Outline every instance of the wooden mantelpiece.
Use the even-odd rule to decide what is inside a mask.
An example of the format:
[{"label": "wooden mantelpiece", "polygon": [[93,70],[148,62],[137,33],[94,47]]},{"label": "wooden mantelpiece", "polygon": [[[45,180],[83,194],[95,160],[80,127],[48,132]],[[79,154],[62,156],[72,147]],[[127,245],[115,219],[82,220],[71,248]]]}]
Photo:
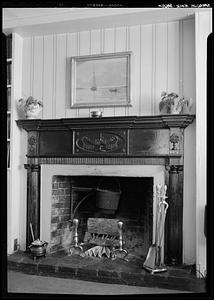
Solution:
[{"label": "wooden mantelpiece", "polygon": [[177,127],[184,128],[188,126],[194,119],[196,115],[188,115],[190,114],[182,115],[168,115],[146,116],[141,116],[113,117],[91,118],[78,118],[56,119],[29,119],[17,120],[17,124],[23,127],[26,131],[37,130],[58,130],[71,129],[88,128],[89,125],[91,129],[94,128],[157,128],[159,129],[164,128]]},{"label": "wooden mantelpiece", "polygon": [[37,119],[25,120],[18,120],[16,124],[28,132],[28,148],[27,152],[28,162],[25,166],[28,171],[27,222],[27,247],[32,241],[29,229],[29,224],[32,223],[35,230],[35,238],[39,238],[40,210],[40,164],[47,164],[118,164],[165,165],[165,181],[168,187],[168,200],[170,207],[168,211],[166,220],[165,243],[165,259],[168,264],[173,263],[178,264],[182,262],[183,220],[183,168],[184,146],[184,130],[194,119],[195,115],[162,115],[158,116],[151,116],[139,117],[135,116],[125,117],[81,118],[46,120]]},{"label": "wooden mantelpiece", "polygon": [[163,115],[161,116],[154,116],[136,117],[137,116],[126,117],[83,118],[47,120],[18,120],[17,124],[28,132],[28,158],[39,157],[70,157],[85,156],[124,157],[151,157],[180,158],[173,163],[182,164],[183,152],[183,131],[194,119],[194,115]]}]

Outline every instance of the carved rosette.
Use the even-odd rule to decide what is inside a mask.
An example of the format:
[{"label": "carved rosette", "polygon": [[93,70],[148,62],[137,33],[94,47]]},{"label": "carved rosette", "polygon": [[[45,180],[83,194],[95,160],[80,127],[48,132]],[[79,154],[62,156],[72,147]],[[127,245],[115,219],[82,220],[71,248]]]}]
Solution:
[{"label": "carved rosette", "polygon": [[88,131],[83,132],[76,132],[75,139],[75,153],[91,153],[95,154],[116,153],[126,153],[126,132],[124,131],[118,132],[96,131]]},{"label": "carved rosette", "polygon": [[181,132],[180,128],[171,128],[170,131],[170,140],[169,138],[170,144],[170,153],[177,154],[182,154],[182,143],[183,141]]},{"label": "carved rosette", "polygon": [[178,142],[179,144],[179,135],[178,135],[175,133],[173,133],[170,137],[170,141],[172,144],[172,148],[169,150],[178,150],[177,147]]},{"label": "carved rosette", "polygon": [[37,155],[37,147],[38,141],[37,136],[37,132],[33,131],[31,131],[28,135],[28,155]]}]

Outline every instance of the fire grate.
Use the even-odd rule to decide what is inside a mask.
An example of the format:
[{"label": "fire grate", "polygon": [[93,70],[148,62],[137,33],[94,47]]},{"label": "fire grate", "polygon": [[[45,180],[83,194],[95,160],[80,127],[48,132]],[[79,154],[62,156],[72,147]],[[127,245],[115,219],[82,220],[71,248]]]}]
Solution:
[{"label": "fire grate", "polygon": [[[84,242],[78,245],[78,234],[77,232],[78,220],[76,219],[73,220],[75,226],[74,231],[75,231],[74,236],[74,245],[70,249],[70,255],[79,253],[81,257],[89,256],[93,256],[101,258],[104,256],[113,260],[117,258],[121,258],[127,261],[128,259],[126,258],[128,254],[127,250],[123,249],[123,239],[122,230],[123,222],[117,219],[99,218],[88,218],[87,223],[87,230],[85,233]],[[87,250],[83,251],[83,246],[87,246]]]}]

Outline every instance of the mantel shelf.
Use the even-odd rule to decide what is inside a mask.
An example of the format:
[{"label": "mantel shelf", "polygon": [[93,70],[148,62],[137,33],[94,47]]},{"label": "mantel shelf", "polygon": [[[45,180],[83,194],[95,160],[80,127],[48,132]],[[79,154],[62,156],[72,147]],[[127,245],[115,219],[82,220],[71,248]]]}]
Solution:
[{"label": "mantel shelf", "polygon": [[84,129],[103,128],[109,129],[114,128],[121,128],[126,129],[137,128],[141,129],[145,128],[158,129],[163,129],[179,127],[180,128],[186,128],[189,124],[193,122],[195,115],[184,114],[182,115],[168,115],[146,116],[129,116],[125,117],[121,116],[117,117],[88,118],[66,118],[60,119],[29,119],[17,120],[17,125],[21,127],[27,131],[46,131],[68,130],[84,128]]},{"label": "mantel shelf", "polygon": [[52,158],[59,158],[65,163],[64,159],[72,159],[79,157],[87,158],[100,157],[120,158],[125,157],[128,161],[132,156],[136,159],[141,158],[147,159],[147,163],[155,164],[166,164],[166,161],[179,165],[183,165],[183,150],[184,144],[183,131],[194,119],[195,115],[160,115],[156,116],[140,116],[90,118],[50,119],[32,119],[18,120],[16,124],[28,132],[28,150],[27,155],[28,159],[32,164],[35,159],[39,158],[39,163],[46,161],[46,163],[53,163]]}]

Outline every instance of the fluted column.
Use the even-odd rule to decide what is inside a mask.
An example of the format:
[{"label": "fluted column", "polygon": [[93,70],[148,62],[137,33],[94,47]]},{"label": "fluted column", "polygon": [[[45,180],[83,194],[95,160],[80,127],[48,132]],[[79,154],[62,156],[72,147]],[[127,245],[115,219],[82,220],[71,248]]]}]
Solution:
[{"label": "fluted column", "polygon": [[165,262],[168,264],[181,264],[182,262],[183,235],[183,166],[177,166],[173,165],[167,167],[166,172],[168,173],[166,177],[168,181],[167,186],[168,184],[168,198],[169,208],[167,212],[166,220],[165,237]]}]

